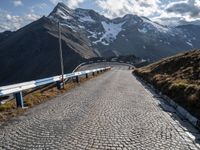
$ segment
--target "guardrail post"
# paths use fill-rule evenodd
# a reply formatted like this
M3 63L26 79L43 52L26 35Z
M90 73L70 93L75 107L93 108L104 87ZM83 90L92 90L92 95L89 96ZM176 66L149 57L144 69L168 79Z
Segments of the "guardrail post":
M57 81L56 84L57 87L60 91L60 89L64 89L64 85L63 82Z
M15 93L16 103L17 107L19 107L23 108L24 106L24 102L22 92L17 92L19 93Z
M92 72L92 75L95 76L95 72Z
M80 81L79 76L76 76L76 82L79 83Z
M88 78L88 74L86 72L86 78Z

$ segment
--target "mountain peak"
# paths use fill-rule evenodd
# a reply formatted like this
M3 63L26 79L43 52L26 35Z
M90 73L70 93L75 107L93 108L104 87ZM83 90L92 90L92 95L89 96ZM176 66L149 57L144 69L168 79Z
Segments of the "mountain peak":
M136 15L131 14L127 14L122 18L129 19L135 17L139 17Z
M155 60L162 57L167 56L174 54L179 51L187 49L194 48L200 44L196 42L198 38L199 40L199 35L186 33L182 32L186 29L193 31L199 31L199 29L189 28L184 27L182 28L169 28L153 21L150 19L143 16L139 16L135 14L128 14L122 17L110 19L100 14L94 10L79 8L75 9L71 9L67 7L64 3L58 3L54 10L48 18L54 21L60 21L64 27L75 33L79 33L83 35L83 38L89 41L90 47L94 48L96 53L100 56L109 56L125 54L127 55L132 54L137 54L137 56L147 59ZM156 49L156 51L152 53L147 53L148 49ZM175 46L174 41L178 41L179 47ZM165 50L160 51L161 47ZM174 51L170 50L174 47ZM100 50L104 48L106 50ZM131 44L135 42L136 44ZM141 51L136 51L139 49ZM131 41L134 39L134 42Z
M55 8L59 9L57 8L63 8L67 10L71 10L69 7L62 2L59 2L56 6Z
M61 2L60 1L49 15L48 17L51 18L53 18L57 20L58 19L63 19L61 20L66 19L73 14L74 10L72 9L71 9L63 3Z

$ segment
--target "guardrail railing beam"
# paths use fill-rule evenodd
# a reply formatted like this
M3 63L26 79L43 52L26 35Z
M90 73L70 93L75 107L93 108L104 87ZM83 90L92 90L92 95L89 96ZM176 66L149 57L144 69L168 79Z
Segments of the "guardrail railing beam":
M25 82L11 85L0 87L0 97L3 96L9 95L10 94L14 94L14 95L16 99L16 103L17 107L25 108L24 107L23 93L22 92L26 90L31 89L45 85L47 85L53 83L55 84L56 82L56 87L57 85L58 89L64 89L64 86L62 81L61 80L61 76L59 75L57 76L51 77L43 79L41 79L33 81ZM77 72L75 72L67 74L64 75L64 79L73 79L73 81L79 83L80 81L80 77L86 76L87 79L91 73L94 77L97 72L99 73L110 69L110 67L105 67L107 68L101 68L89 70Z

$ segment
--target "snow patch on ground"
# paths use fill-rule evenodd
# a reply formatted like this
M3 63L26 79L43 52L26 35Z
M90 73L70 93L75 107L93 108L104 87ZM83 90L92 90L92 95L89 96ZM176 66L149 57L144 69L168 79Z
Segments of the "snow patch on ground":
M193 47L193 44L189 42L185 42L192 47Z
M101 53L98 51L100 50L94 49L95 53L98 54L99 57L102 57Z
M109 24L103 21L102 24L105 30L105 32L104 37L108 37L108 38L112 37L112 38L116 39L117 35L121 32L122 28L122 26L124 23L115 24L113 23L109 23Z
M110 44L106 41L102 41L100 42L104 45L108 45L107 46Z
M114 50L111 51L117 56L120 56L120 53L118 51Z
M74 26L62 23L61 26L65 26L72 29L74 31L72 32L77 32L76 27L74 27Z
M125 22L117 24L111 23L107 23L104 21L103 20L102 25L105 31L101 38L93 43L95 43L95 44L100 42L105 45L108 45L115 40L117 36L122 30L122 26L124 23ZM105 42L106 41L108 42Z
M141 61L142 62L146 62L146 60L142 58Z
M66 15L65 14L65 13L58 9L56 13L58 15L62 18L68 20L72 19L70 16Z
M160 32L165 32L166 33L169 29L169 28L162 26L156 23L144 18L142 18L143 22L144 22L144 26L148 29L151 30L155 30L156 29Z
M93 37L91 38L96 38L97 40L97 36L96 32L88 31L86 32L90 33L90 36L87 37L89 38Z
M77 26L81 29L85 29L85 27L80 25Z
M89 16L83 16L85 17L80 17L79 20L81 22L95 22L95 20L94 20Z
M138 27L138 31L141 33L147 33L149 31L145 28L139 29Z

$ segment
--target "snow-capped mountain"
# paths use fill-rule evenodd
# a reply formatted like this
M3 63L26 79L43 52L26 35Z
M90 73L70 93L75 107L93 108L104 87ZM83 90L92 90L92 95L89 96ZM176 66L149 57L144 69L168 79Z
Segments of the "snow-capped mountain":
M199 26L194 25L190 25L175 27L167 27L154 22L149 19L145 17L141 17L134 15L126 15L121 18L109 19L103 16L92 10L83 9L77 8L79 9L72 10L62 3L59 3L50 14L48 18L56 22L59 21L62 23L63 28L67 28L73 32L77 32L89 40L89 46L93 48L95 52L98 56L104 56L104 57L116 55L123 55L134 54L140 57L153 60L163 57L175 54L175 53L200 47L199 37L200 30Z
M70 72L80 63L89 59L100 56L104 57L133 55L146 60L150 60L154 61L163 57L175 54L176 53L196 48L200 48L200 26L191 24L175 27L167 27L151 21L147 18L134 15L125 15L124 17L112 19L107 18L99 14L93 10L81 9L70 9L62 3L59 3L49 15L48 17L43 17L36 21L14 32L6 32L0 33L0 60L1 68L0 85L12 84L13 83L28 81L36 79L48 77L60 74L60 70L58 38L58 21L61 22L63 55L65 69L64 67L65 73ZM128 57L132 59L137 57Z

